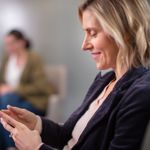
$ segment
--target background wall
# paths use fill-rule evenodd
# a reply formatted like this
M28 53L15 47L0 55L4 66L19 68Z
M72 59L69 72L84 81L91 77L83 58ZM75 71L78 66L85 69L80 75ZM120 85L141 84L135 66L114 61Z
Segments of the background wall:
M62 64L66 66L68 72L67 79L67 96L65 100L64 106L62 107L63 111L63 116L62 121L66 120L70 113L78 107L82 101L87 91L97 72L94 62L91 58L89 54L81 51L81 46L83 35L80 23L78 19L77 12L77 8L80 0L4 0L0 0L0 54L2 54L3 46L3 37L10 29L15 28L19 28L25 31L29 37L33 40L34 49L40 53L44 60L46 64Z

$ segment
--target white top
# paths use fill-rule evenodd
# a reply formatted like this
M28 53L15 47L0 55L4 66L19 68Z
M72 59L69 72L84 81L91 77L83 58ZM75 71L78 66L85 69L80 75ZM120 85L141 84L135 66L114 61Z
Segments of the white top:
M17 56L13 56L15 55L11 56L10 56L8 60L8 62L6 67L5 78L6 83L12 87L13 88L15 88L19 85L23 70L24 70L24 66L19 66L17 63Z

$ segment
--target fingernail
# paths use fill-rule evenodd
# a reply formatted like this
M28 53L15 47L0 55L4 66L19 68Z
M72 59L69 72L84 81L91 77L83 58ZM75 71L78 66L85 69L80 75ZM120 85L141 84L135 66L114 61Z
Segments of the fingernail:
M9 106L11 105L7 105L7 108L11 107Z
M4 119L2 118L1 117L1 122L3 125L4 127L6 124L6 123Z

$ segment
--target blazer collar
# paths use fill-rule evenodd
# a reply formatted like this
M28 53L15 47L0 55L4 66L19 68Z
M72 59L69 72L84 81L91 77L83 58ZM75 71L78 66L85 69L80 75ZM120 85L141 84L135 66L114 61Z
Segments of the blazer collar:
M140 67L136 68L132 68L127 71L116 84L116 87L115 85L114 90L116 90L120 88L126 87L127 85L131 83L144 74L148 71L150 70L150 69L148 69L143 67Z

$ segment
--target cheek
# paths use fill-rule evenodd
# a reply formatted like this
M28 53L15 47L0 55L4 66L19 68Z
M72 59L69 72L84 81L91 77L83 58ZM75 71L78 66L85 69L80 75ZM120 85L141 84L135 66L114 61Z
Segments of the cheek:
M102 32L98 34L97 38L95 38L93 42L94 46L95 49L98 50L104 50L108 48L111 42L109 38L108 38L104 32Z
M112 67L116 65L116 61L118 52L119 51L117 45L112 41L106 38L104 40L104 38L100 40L97 40L95 43L95 49L101 51L101 56L99 62L100 60L102 64L108 67Z
M108 38L102 37L98 38L97 38L94 43L94 47L95 51L100 51L101 53L101 59L104 59L106 61L110 58L111 54L110 43L107 39Z
M15 49L14 45L10 44L8 45L6 45L5 48L9 51L11 51Z

